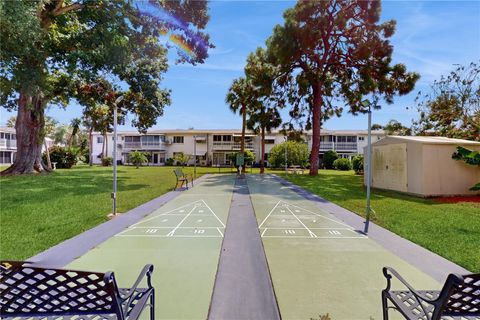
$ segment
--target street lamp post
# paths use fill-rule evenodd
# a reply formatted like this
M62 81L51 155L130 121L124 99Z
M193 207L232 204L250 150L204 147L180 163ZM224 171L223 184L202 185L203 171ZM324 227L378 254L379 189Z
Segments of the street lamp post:
M197 136L195 135L193 136L194 140L194 179L196 179L196 165L197 161L196 154L196 150Z
M111 217L115 217L117 214L117 140L118 142L117 135L117 113L118 105L123 99L122 95L115 100L114 105L114 134L113 157L113 191L111 197L112 195L112 212Z
M288 174L288 157L287 159L288 154L287 147L288 147L287 143L288 141L288 137L286 136L284 137L285 143L285 174Z
M367 149L367 153L366 157L367 163L367 186L366 184L367 189L366 210L366 219L364 227L364 233L367 234L368 232L370 218L371 206L370 202L371 194L371 172L372 162L371 157L372 153L371 140L371 120L372 116L371 111L371 101L365 100L361 103L365 106L368 106L368 128Z

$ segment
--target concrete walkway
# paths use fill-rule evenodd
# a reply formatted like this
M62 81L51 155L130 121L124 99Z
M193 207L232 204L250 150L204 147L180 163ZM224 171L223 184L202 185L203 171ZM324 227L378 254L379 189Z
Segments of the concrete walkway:
M244 179L237 179L231 205L225 233L209 315L209 319L214 320L255 319L266 319L273 320L280 319L280 316L261 239L259 234L254 211L250 200L248 187Z

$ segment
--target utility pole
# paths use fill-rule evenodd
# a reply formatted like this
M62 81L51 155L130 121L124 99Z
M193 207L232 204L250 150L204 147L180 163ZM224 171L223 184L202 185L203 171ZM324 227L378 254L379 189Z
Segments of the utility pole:
M287 159L288 153L287 149L288 145L287 144L288 140L288 136L286 136L284 137L285 143L285 174L288 174L288 157Z

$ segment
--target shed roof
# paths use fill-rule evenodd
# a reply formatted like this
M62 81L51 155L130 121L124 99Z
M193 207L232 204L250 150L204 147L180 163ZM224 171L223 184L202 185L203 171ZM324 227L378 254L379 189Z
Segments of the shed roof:
M390 139L404 141L408 141L425 144L431 144L454 145L471 145L480 146L480 142L473 141L469 140L450 138L437 136L388 136L384 138L374 143L374 144L381 143L386 143Z

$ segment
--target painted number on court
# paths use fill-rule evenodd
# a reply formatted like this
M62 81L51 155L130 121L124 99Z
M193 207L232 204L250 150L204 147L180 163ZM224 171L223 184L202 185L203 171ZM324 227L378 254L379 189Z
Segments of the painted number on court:
M328 232L332 235L341 235L341 232L336 230L331 230Z
M156 233L158 229L148 229L147 228L146 233Z
M285 234L288 234L286 235L291 234L295 234L295 230L289 229L288 230L284 230Z
M196 234L204 234L205 232L205 230L203 229L197 229L193 232Z

